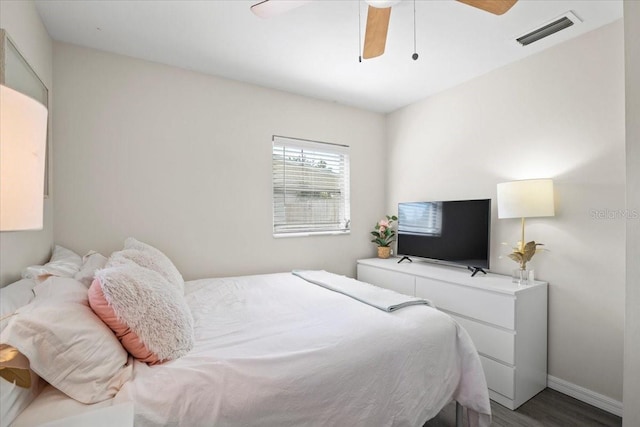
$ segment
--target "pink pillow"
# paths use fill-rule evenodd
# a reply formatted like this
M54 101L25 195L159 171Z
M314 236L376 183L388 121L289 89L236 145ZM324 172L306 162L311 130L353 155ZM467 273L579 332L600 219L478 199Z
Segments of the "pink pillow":
M88 291L89 304L94 311L115 334L125 348L135 358L150 364L155 364L178 358L190 351L194 344L193 329L193 318L180 289L169 285L167 279L155 271L131 263L105 268L96 272L94 280Z
M98 279L94 279L88 291L88 296L91 308L104 323L113 331L124 347L133 357L142 361L153 365L159 363L157 356L152 353L141 340L135 332L133 331L121 320L107 301L102 289L101 283Z

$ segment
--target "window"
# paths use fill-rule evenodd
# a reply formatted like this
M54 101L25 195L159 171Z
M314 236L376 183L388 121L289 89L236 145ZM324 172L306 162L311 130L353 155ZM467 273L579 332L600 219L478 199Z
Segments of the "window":
M349 169L349 147L340 145L274 136L272 153L273 207L273 236L282 236L350 232Z

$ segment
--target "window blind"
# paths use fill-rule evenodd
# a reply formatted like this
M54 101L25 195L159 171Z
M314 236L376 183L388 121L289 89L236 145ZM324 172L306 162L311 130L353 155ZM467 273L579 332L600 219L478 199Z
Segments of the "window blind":
M348 232L350 228L349 161L349 146L339 145L284 137L274 136L272 154L273 208L273 230L274 236L317 233L341 233Z

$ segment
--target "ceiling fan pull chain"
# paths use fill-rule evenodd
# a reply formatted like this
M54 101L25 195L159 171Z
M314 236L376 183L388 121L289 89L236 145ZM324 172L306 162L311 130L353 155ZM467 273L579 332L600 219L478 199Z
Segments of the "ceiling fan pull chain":
M418 59L419 56L417 52L416 43L416 0L413 0L413 22L414 26L413 31L414 29L414 52L412 56L412 58L414 61Z

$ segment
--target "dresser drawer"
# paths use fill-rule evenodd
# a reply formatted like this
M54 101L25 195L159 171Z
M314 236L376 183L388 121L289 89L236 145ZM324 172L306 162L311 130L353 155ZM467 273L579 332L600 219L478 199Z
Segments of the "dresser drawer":
M359 264L357 267L357 279L361 281L392 290L410 296L415 296L415 277L411 275L382 269Z
M515 297L511 295L495 293L467 286L463 286L435 280L423 277L417 277L415 284L416 296L431 300L438 308L457 313L489 323L501 326L511 330L515 329Z
M514 399L515 395L514 391L515 385L515 368L509 367L493 360L480 355L480 358L487 382L488 388L510 399Z
M452 316L469 334L478 352L511 365L515 365L515 333L500 329L453 315Z

